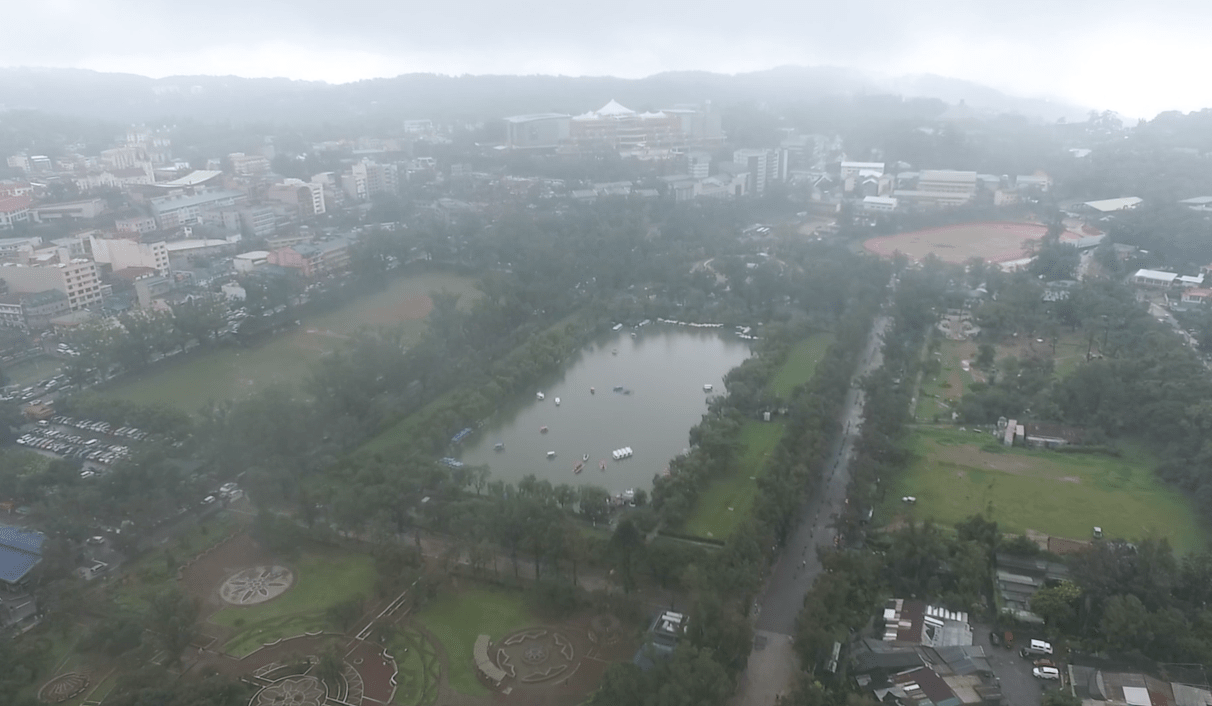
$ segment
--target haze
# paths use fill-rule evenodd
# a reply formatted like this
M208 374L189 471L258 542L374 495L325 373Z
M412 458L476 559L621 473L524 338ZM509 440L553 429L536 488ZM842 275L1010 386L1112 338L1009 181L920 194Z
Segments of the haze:
M688 4L623 0L589 7L534 0L511 2L386 3L354 0L337 5L311 0L259 4L224 0L189 5L115 0L60 0L12 5L5 12L10 31L0 49L0 66L46 66L132 73L158 78L173 75L227 75L289 78L340 83L410 73L611 75L633 79L675 69L738 73L790 64L842 66L890 76L928 73L980 82L1019 96L1051 98L1146 119L1164 110L1198 110L1212 103L1212 88L1202 76L1212 54L1204 36L1212 8L1196 3L1074 0L1061 3L1033 0L1004 4L953 2L818 4L757 0L742 4L709 0Z

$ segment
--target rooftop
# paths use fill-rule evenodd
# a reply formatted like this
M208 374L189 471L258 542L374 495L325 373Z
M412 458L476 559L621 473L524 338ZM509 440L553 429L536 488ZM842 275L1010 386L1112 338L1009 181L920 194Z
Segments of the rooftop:
M41 560L42 548L46 536L37 532L30 532L16 527L0 526L0 581L12 583L19 581Z
M165 182L157 183L156 186L167 188L195 186L210 180L222 175L222 171L214 170L197 170L177 179Z
M1108 199L1085 202L1085 206L1100 212L1106 213L1129 209L1134 207L1142 203L1142 199L1138 197L1122 197L1118 198Z
M571 117L567 114L557 113L538 113L534 114L528 114L505 117L505 121L511 123L523 123L543 120L560 119L566 119Z
M157 197L150 200L154 209L158 211L203 205L222 200L241 198L245 196L244 192L233 190L220 190L216 191L207 191L192 195L184 196L171 196Z

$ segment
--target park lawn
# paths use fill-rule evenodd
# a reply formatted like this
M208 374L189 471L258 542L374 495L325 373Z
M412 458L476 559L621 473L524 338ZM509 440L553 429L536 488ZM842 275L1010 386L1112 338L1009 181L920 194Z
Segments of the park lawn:
M390 652L397 662L397 690L392 702L400 706L428 706L437 700L440 672L440 664L434 645L416 629L406 629L397 634L390 643Z
M164 404L195 414L210 401L243 399L272 384L294 385L307 376L308 369L324 355L339 349L345 340L363 326L402 325L409 340L415 340L425 331L425 320L403 303L441 290L461 294L460 305L468 305L478 297L472 278L440 273L427 273L394 279L386 290L358 299L334 311L305 317L296 329L273 337L252 348L224 347L194 352L166 362L136 376L131 376L101 390L102 395L143 404Z
M306 554L291 566L295 573L295 585L279 597L264 603L247 607L227 606L207 618L213 624L242 629L224 648L231 654L247 654L264 642L271 642L276 639L331 628L326 612L332 606L358 596L370 598L374 586L375 572L372 559L365 555L325 551Z
M940 372L932 376L923 375L917 397L917 402L914 412L915 418L922 422L932 422L937 414L940 421L949 421L951 412L958 409L958 404L968 386L976 380L972 370L963 371L963 360L974 360L977 352L976 344L970 341L942 340L939 346L938 356L941 366Z
M495 641L517 630L538 624L537 618L525 607L521 593L477 588L454 593L446 593L426 607L417 617L426 628L443 643L449 662L448 684L457 691L470 696L487 696L491 693L478 681L473 655L474 644L479 634L487 634Z
M224 509L202 522L193 525L174 537L172 541L159 546L147 552L128 569L127 573L138 580L114 588L113 598L116 602L134 611L142 612L148 599L175 577L176 567L182 565L203 551L226 539L239 528L247 524L247 520ZM168 565L170 556L173 569Z
M743 450L727 475L713 479L700 495L694 511L683 528L687 534L714 539L725 539L750 513L758 491L757 477L764 471L767 458L780 441L785 427L782 422L762 422L750 420L744 424L739 435Z
M831 333L819 332L798 343L792 348L786 360L770 381L770 391L785 399L794 388L811 380L817 365L823 358L834 337Z
M931 520L947 527L979 512L998 523L1004 532L1019 533L1031 530L1054 536L1083 540L1090 538L1093 526L1101 526L1106 536L1125 539L1166 538L1178 552L1195 552L1206 547L1206 538L1188 498L1156 478L1152 471L1157 461L1147 449L1135 443L1120 443L1124 455L1118 458L1097 454L1072 454L1004 447L990 433L932 428L917 428L906 445L916 458L904 472L887 483L886 496L877 511L881 523L896 519ZM904 496L916 496L915 506L904 505L899 499Z

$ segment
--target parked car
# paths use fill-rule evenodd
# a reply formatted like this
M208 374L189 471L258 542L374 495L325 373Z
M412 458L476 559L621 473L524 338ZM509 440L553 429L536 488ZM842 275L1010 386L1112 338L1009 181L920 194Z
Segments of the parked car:
M1020 655L1025 658L1033 656L1050 656L1054 653L1051 643L1045 641L1032 639L1028 644L1020 649Z
M1035 667L1032 672L1034 677L1044 680L1060 680L1060 673L1058 669L1054 667Z

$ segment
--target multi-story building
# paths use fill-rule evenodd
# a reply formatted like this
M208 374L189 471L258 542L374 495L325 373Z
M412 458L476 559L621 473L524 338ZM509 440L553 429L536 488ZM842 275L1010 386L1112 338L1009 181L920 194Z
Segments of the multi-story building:
M506 130L506 144L509 149L555 149L570 138L570 115L558 113L542 113L508 117L504 119Z
M262 155L247 155L243 153L234 153L227 155L234 173L243 176L249 176L263 174L269 171L271 166L270 160L266 157Z
M40 331L49 328L51 319L72 311L67 298L61 291L52 289L41 292L29 293L12 293L0 296L0 326L36 331Z
M707 178L710 174L711 155L709 152L697 151L692 151L687 153L687 172L691 178L702 179Z
M114 271L134 267L151 268L163 275L169 274L170 268L169 253L165 242L144 243L134 238L102 238L90 235L90 243L94 260L99 263L109 264Z
M73 311L82 309L99 302L102 298L101 287L95 262L84 259L75 259L68 262L48 265L24 265L7 263L0 266L0 278L6 281L10 292L33 293L54 289L66 295L70 307Z
M297 209L297 215L301 218L309 218L324 214L326 210L324 188L321 183L313 182L303 182L302 180L290 178L285 180L280 184L273 185L266 191L265 199L288 205Z
M106 202L100 199L85 200L65 203L41 205L31 208L31 214L36 222L43 222L55 220L82 220L95 218L106 211Z
M240 203L247 198L243 191L201 191L191 196L165 196L151 199L151 205L159 228L165 230L184 225L192 225L199 222L203 211L220 209Z
M300 275L306 278L314 278L330 272L344 270L349 264L349 241L341 238L335 238L330 240L311 244L299 244L270 251L267 260L269 264L298 270Z
M764 192L768 184L786 181L787 167L786 150L754 149L741 149L734 152L733 161L740 169L748 173L748 193L760 194Z
M0 258L7 259L13 259L26 257L42 245L43 239L39 236L29 236L25 237L5 238L0 239Z
M155 218L148 216L135 216L116 220L115 223L115 230L120 233L136 233L141 235L147 233L155 231L157 227Z
M27 182L18 180L4 180L0 182L0 197L12 197L32 194L32 185Z
M916 190L929 193L956 194L971 198L977 190L977 173L970 171L942 170L924 170L920 173Z
M364 201L377 194L398 194L398 170L395 164L381 165L365 159L351 166L350 173L342 175L341 179L344 190L350 198L359 201Z
M277 218L274 208L269 206L246 206L238 209L228 209L217 213L223 227L230 231L240 233L244 236L264 239L275 234L277 225Z
M30 206L33 200L29 194L23 194L18 196L12 196L0 197L0 229L13 228L16 224L28 222L30 218Z
M101 152L101 162L106 166L113 169L124 169L136 167L139 163L147 161L145 150L136 145L108 149Z

